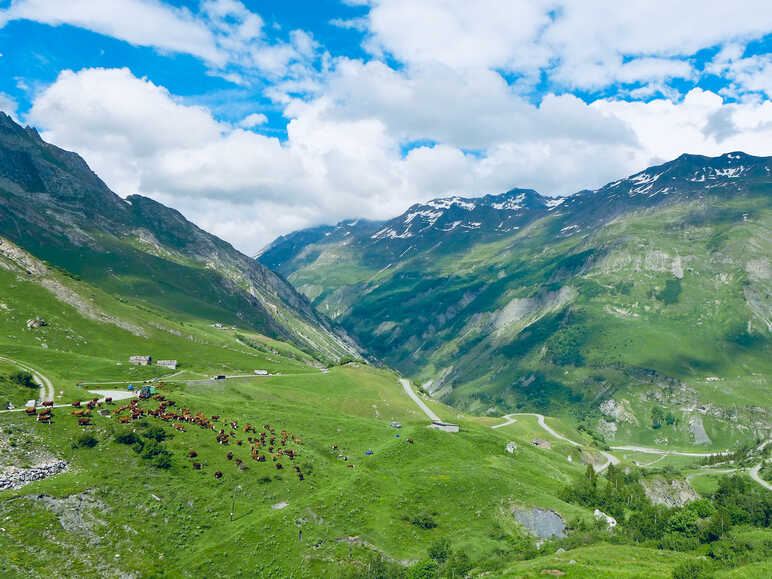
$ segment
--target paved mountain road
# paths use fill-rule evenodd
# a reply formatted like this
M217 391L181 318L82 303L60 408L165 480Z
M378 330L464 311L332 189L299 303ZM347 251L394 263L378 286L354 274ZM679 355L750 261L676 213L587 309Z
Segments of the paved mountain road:
M412 389L408 380L406 379L399 379L400 382L404 390L414 401L419 407L427 416L430 420L435 421L441 421L441 419L424 403Z

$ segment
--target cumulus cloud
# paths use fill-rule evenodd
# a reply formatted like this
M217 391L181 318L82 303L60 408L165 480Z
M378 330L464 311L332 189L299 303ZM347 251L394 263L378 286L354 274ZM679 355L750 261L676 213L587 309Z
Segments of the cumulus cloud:
M251 11L239 0L201 0L196 13L184 7L176 7L159 0L71 0L13 0L9 8L0 11L0 28L12 20L29 20L54 26L65 24L82 28L139 46L152 47L162 53L180 53L193 55L210 66L211 72L236 84L247 84L252 77L279 78L308 72L309 62L316 58L316 45L311 37L303 31L291 31L287 40L272 39L264 30L264 21L259 15Z
M225 64L227 57L218 45L217 40L207 25L185 8L175 8L155 0L102 0L95 2L88 0L14 0L8 9L0 14L0 25L12 20L26 19L52 25L70 24L120 39L138 46L151 46L162 50L187 53L219 65Z
M691 78L694 73L690 64L679 59L703 49L740 39L759 38L772 30L772 14L765 0L743 0L734 4L718 0L687 0L682 2L583 0L525 0L502 3L495 0L427 0L418 5L410 0L372 0L368 18L369 37L365 44L373 54L387 53L410 65L437 63L454 68L476 67L510 71L538 80L538 72L544 72L549 79L562 86L596 89L615 83L655 82L673 78Z
M268 119L266 115L261 113L254 113L250 114L239 122L239 126L243 128L253 128L264 124L268 122Z
M278 235L302 227L351 217L390 218L414 202L451 194L471 195L500 192L515 186L532 187L546 194L563 194L602 184L683 152L717 154L733 149L768 155L772 134L770 102L726 103L721 95L695 88L680 103L662 98L644 103L602 98L589 105L571 95L546 95L538 105L525 101L491 73L453 71L445 67L426 67L421 74L397 71L382 64L340 60L312 99L289 98L283 111L288 120L286 142L243 129L261 119L254 113L233 124L217 121L208 109L188 104L151 80L137 78L127 69L88 69L78 72L66 71L37 97L28 116L50 141L79 152L118 194L143 193L179 209L194 221L251 254ZM715 131L717 114L731 130ZM410 147L409 142L421 139L436 143Z

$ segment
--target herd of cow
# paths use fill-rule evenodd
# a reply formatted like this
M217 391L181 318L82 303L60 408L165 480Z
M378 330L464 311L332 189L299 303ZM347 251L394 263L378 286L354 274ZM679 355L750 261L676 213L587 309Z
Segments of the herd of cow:
M249 456L257 462L267 462L268 456L278 471L284 468L281 459L296 460L297 450L286 447L290 441L296 445L302 444L302 440L282 429L279 435L269 424L265 424L260 431L249 422L240 428L238 421L229 421L217 415L207 417L201 410L194 413L183 407L177 413L171 409L176 406L175 401L166 399L164 395L156 394L151 397L160 404L156 409L148 409L141 407L138 399L132 399L129 404L120 406L112 411L122 425L147 417L157 419L170 423L177 432L186 432L186 426L192 425L215 432L215 441L221 445L228 445L232 442L239 447L249 445ZM92 411L105 405L113 405L113 398L107 397L101 402L97 397L85 403L78 401L73 402L71 414L78 418L78 426L90 426ZM35 407L25 409L27 414L37 416L38 422L51 423L53 402L47 400L39 413ZM247 468L242 459L234 456L234 452L230 451L225 455L229 461L233 461L241 471ZM297 464L294 469L300 481L304 481L304 475ZM202 463L193 461L192 468L196 470L202 470ZM192 460L198 456L196 451L190 450L187 457ZM214 474L215 479L222 479L223 473L217 470ZM235 438L242 433L247 439ZM107 409L101 412L107 414Z

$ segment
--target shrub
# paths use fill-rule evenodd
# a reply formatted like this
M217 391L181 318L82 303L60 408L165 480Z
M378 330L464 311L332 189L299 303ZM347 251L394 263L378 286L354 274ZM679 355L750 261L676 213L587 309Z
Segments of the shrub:
M658 548L668 550L684 552L696 549L699 545L699 540L695 537L686 536L680 533L666 533L658 542Z
M38 388L38 385L34 381L32 373L21 371L20 371L9 374L7 377L8 382L18 386L22 386L30 388Z
M170 468L172 464L171 455L167 452L163 452L153 457L151 464L156 468L162 469L166 469Z
M429 529L436 528L437 524L434 519L432 514L427 511L422 511L415 514L408 519L413 525L422 529Z
M83 433L77 437L76 441L74 446L80 448L92 448L98 444L98 440L95 436L90 433Z
M407 575L408 579L433 579L438 576L439 566L436 561L430 559L428 560L420 561L409 568Z
M673 570L672 575L673 579L706 579L712 576L712 566L708 561L702 560L689 560L680 564L675 568Z
M451 546L449 540L446 538L439 538L430 545L428 552L429 557L441 564L445 562L449 558L451 551Z
M145 437L156 441L160 443L167 438L167 434L162 427L151 425L153 426L148 426L146 430L141 434Z
M121 444L129 445L133 445L142 441L136 433L129 431L116 434L114 438L114 442Z

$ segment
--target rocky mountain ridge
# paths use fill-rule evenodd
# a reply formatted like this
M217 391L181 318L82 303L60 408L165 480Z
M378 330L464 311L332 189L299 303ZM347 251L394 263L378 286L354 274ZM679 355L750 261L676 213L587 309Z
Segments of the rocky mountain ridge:
M358 355L354 342L311 307L308 301L272 271L239 252L226 242L198 228L178 212L146 197L135 195L123 199L111 191L78 155L44 142L35 129L22 127L0 112L0 234L35 255L113 293L158 304L184 315L191 314L242 325L280 339L288 340L326 359L335 360L348 355Z

